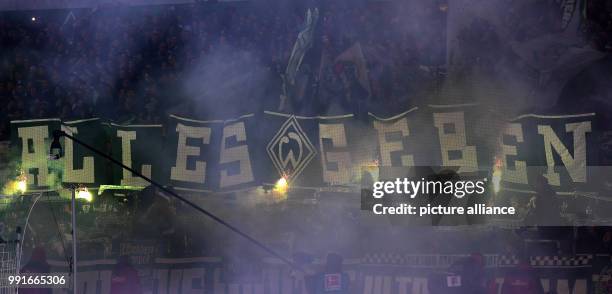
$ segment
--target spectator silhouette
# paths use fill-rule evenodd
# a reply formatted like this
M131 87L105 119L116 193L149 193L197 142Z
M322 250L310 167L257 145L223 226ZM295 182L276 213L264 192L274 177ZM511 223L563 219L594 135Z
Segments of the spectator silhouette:
M306 283L310 286L308 288L309 293L314 294L332 293L341 294L349 293L349 286L350 280L348 274L343 272L343 259L339 254L331 253L327 255L326 264L324 270L310 277Z
M130 264L129 256L124 255L124 256L119 257L118 261L112 271L111 278L111 294L141 294L142 292L140 281L137 270Z
M47 262L46 251L41 247L36 247L33 251L30 259L26 265L21 269L21 274L46 274L50 272L50 266ZM51 294L53 289L49 288L20 288L18 293L31 294Z

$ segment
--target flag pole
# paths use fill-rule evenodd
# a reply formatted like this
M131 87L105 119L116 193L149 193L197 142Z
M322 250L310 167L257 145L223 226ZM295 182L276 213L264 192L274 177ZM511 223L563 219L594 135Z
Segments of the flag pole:
M72 240L73 244L72 265L72 278L73 294L77 294L77 237L76 214L76 190L74 187L70 190L72 191L71 199L72 205L71 203L72 216L71 220L72 224Z

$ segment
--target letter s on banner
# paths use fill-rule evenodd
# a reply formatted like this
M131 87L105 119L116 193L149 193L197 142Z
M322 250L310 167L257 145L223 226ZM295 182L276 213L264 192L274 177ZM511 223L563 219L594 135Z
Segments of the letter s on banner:
M247 140L245 126L243 121L224 126L221 146L220 163L221 165L234 162L239 162L239 173L231 175L228 173L227 168L221 167L220 188L251 182L254 180L249 154L248 145L246 144L233 147L227 147L227 138L236 137L236 142L242 142L246 143Z

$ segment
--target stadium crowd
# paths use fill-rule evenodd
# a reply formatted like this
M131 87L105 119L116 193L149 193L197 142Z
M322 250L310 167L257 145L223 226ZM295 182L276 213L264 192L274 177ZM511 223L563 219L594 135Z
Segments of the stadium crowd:
M219 50L236 52L256 61L248 64L250 68L238 67L238 72L211 65L215 74L244 75L257 83L241 83L247 93L258 93L256 97L241 97L228 102L238 106L220 115L228 116L258 111L258 107L277 110L282 87L282 76L298 34L304 22L304 9L293 7L286 9L264 9L243 4L201 3L189 5L134 7L104 7L93 9L28 12L3 12L0 16L0 99L5 102L0 107L4 115L0 122L0 138L7 139L9 132L9 121L19 119L54 118L71 119L101 117L124 123L159 123L167 111L181 112L177 105L189 110L203 98L185 88L185 81L192 81L193 66ZM357 42L361 43L368 65L372 99L384 99L385 103L376 103L391 108L405 101L417 85L423 87L423 79L431 80L435 73L428 68L440 64L444 55L445 8L433 2L428 6L420 6L420 10L411 10L417 19L430 19L426 29L420 27L421 35L405 29L397 29L401 14L393 5L372 3L360 5L329 4L321 9L315 47L323 49L323 55L337 56ZM349 91L346 81L350 68L339 62L331 62L327 68L318 69L320 78L333 81L326 84L336 96L345 97ZM325 105L317 111L325 113L329 105ZM222 81L232 77L216 77ZM230 56L229 64L237 56ZM197 113L184 114L198 117Z
M55 118L70 119L100 117L122 123L161 123L168 112L198 118L224 119L264 109L286 111L308 115L334 114L355 112L355 100L364 100L367 110L384 115L406 109L439 88L445 76L447 4L445 0L415 4L404 3L338 1L319 3L320 13L313 47L306 55L301 69L309 78L306 101L291 108L281 108L284 73L299 32L304 28L306 4L285 4L281 1L258 5L247 2L226 3L202 2L193 4L132 7L118 6L65 10L0 12L0 87L1 111L6 114L0 119L0 140L8 139L11 119ZM476 18L469 27L459 33L459 46L465 47L462 65L477 66L490 73L501 60L495 53L506 50L491 24ZM589 0L588 21L582 27L594 47L602 51L612 51L611 21L612 9L604 0ZM520 40L556 30L559 25L555 13L549 13L517 28L514 38ZM524 10L539 8L527 5L509 10L507 23L520 19L512 14L524 14ZM365 82L359 75L361 60L367 72ZM511 58L504 66L521 63ZM557 11L549 6L545 11Z

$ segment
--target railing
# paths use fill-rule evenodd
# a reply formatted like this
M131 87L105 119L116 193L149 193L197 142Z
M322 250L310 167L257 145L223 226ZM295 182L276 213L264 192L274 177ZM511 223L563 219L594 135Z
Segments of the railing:
M18 242L0 243L0 294L12 294L16 293L16 287L9 283L8 276L17 274L17 261L16 254Z

